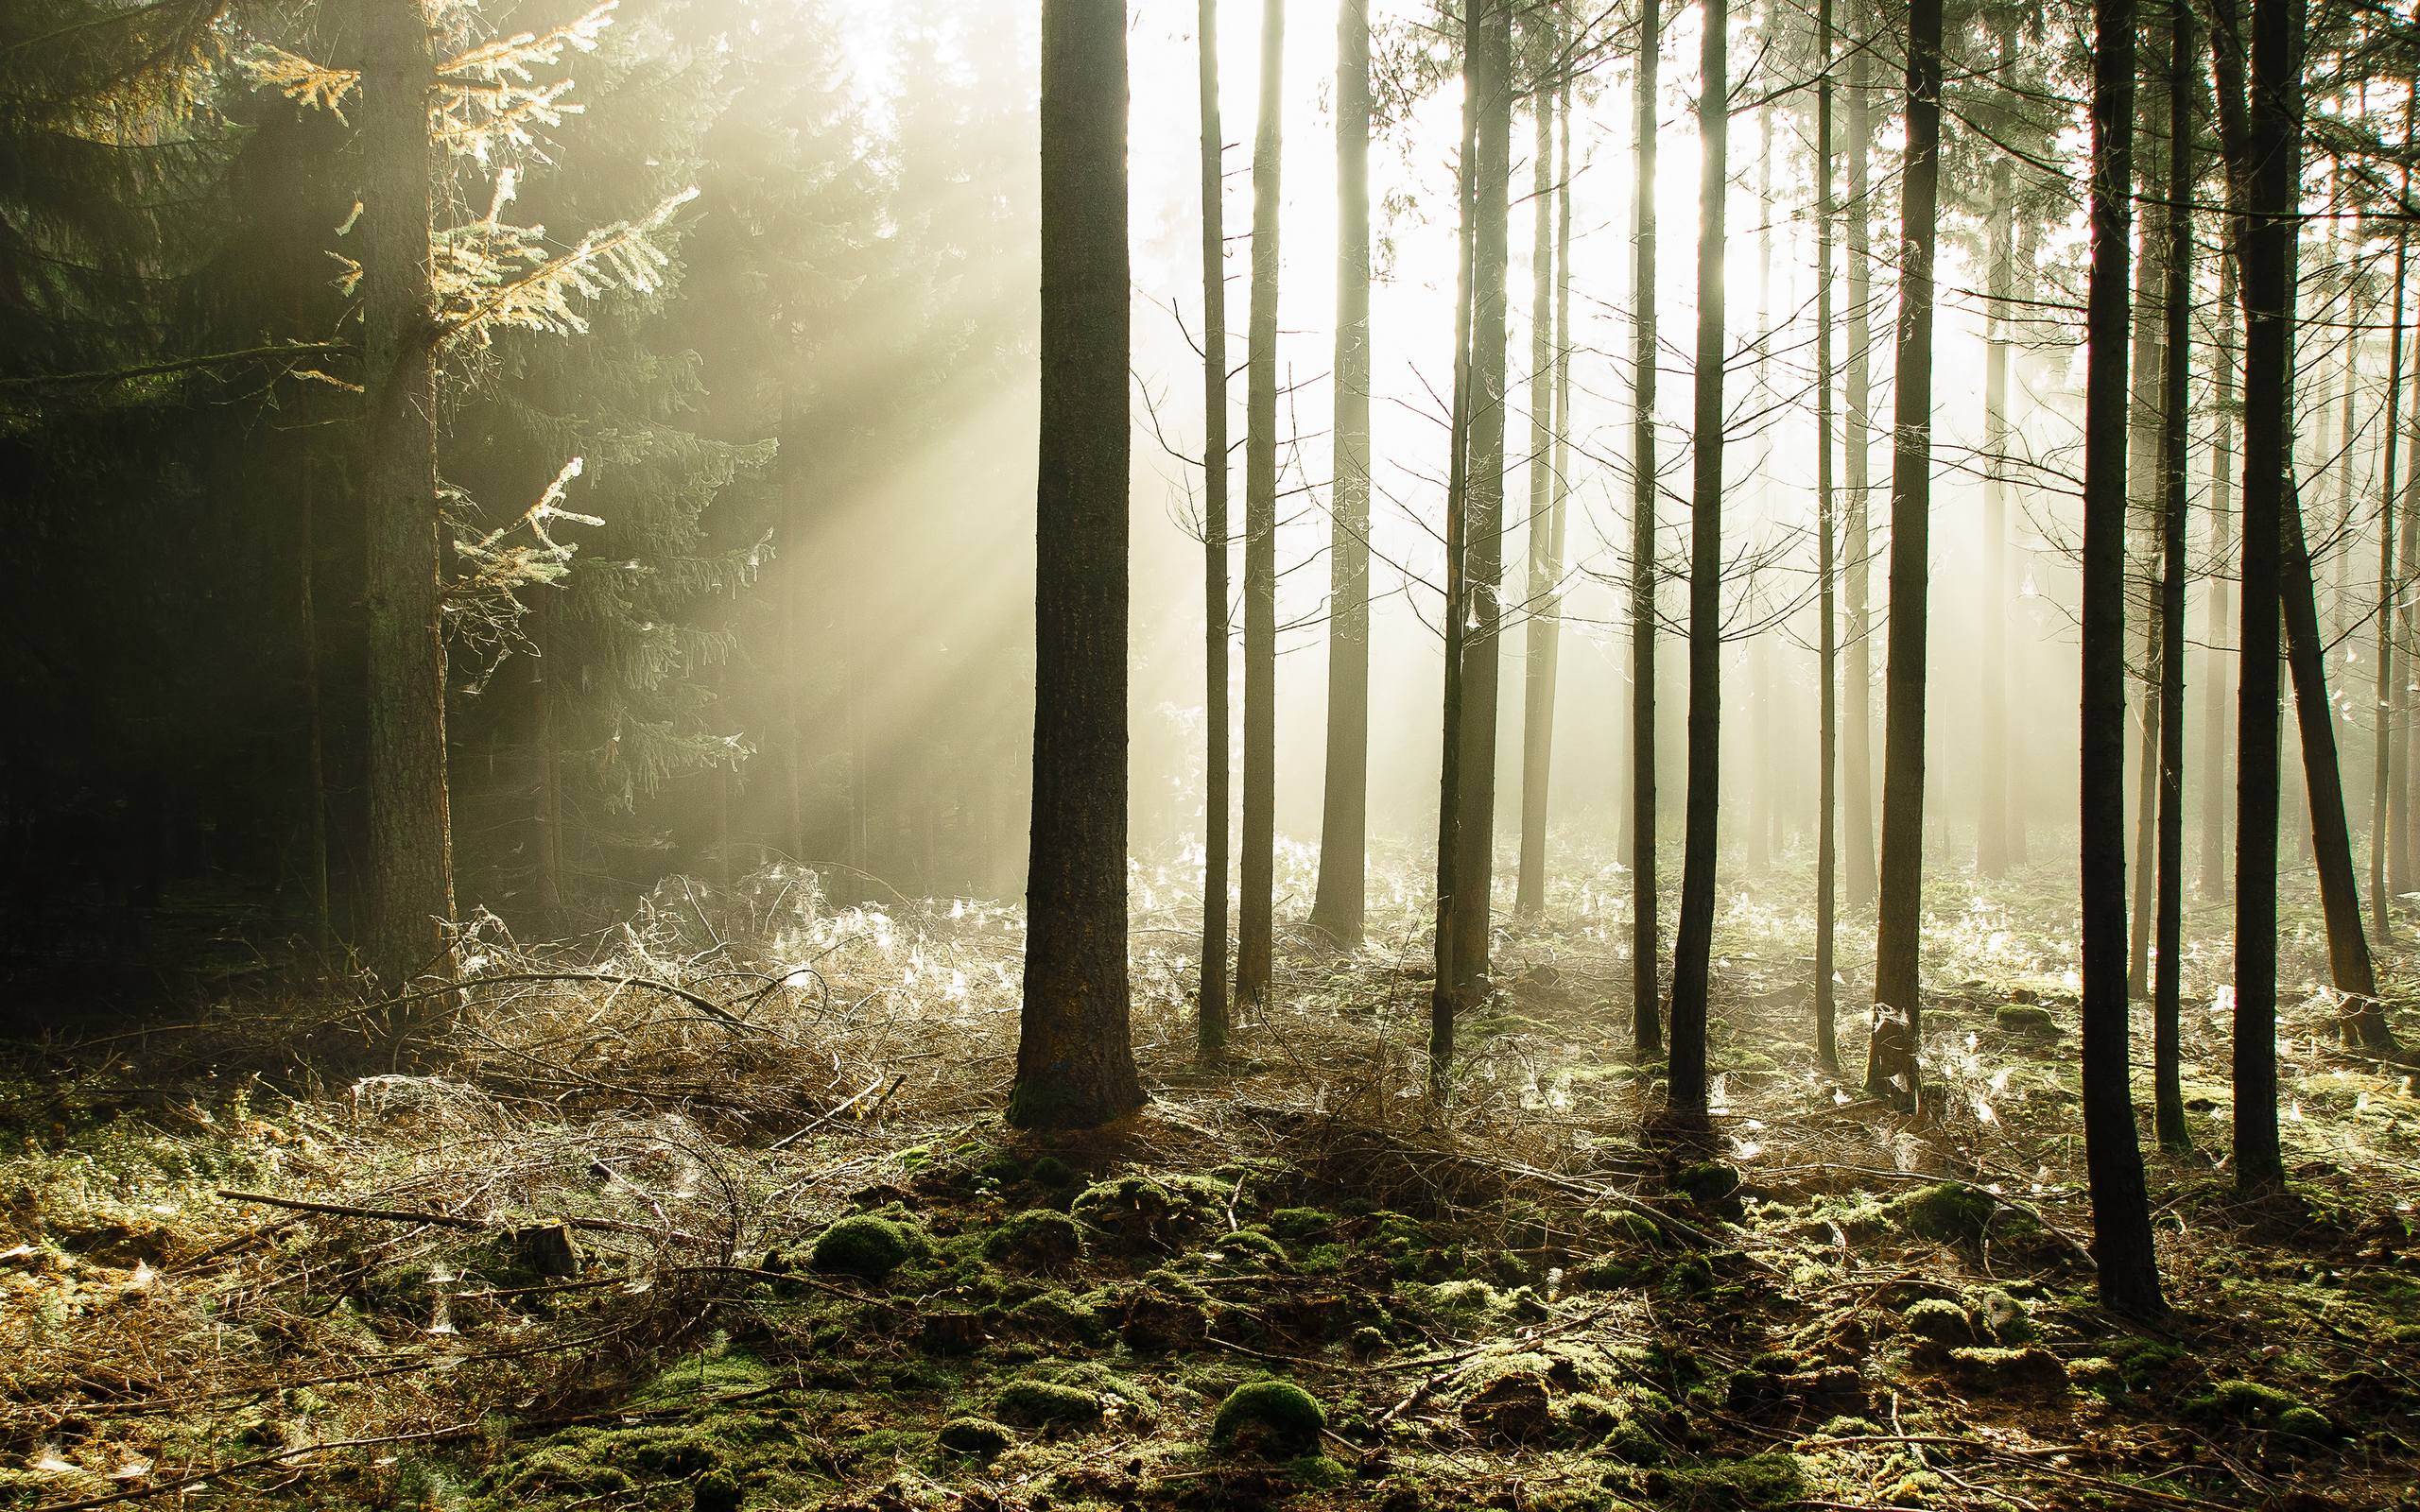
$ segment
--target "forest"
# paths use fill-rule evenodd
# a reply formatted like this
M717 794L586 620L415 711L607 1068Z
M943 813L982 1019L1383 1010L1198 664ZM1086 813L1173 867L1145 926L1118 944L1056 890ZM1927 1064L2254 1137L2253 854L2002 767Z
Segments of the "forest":
M2420 1510L2420 6L2393 0L0 0L0 1508L442 1512L1609 1512Z

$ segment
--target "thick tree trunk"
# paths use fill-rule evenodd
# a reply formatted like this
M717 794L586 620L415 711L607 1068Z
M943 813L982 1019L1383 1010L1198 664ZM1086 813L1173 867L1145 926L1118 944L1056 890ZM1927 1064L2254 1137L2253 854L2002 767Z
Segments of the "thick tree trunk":
M1037 499L1036 704L1023 1014L1009 1122L1027 1128L1096 1127L1144 1103L1130 1046L1127 913L1130 358L1126 30L1123 0L1045 0L1041 97L1041 402Z
M2187 512L2189 494L2189 391L2194 227L2190 208L2195 185L2193 96L2197 88L2189 9L2180 6L2172 9L2168 90L2169 156L2164 256L2164 318L2160 490L2162 501L2157 850L2156 951L2153 970L2155 1132L2163 1148L2180 1152L2190 1145L2181 1088L2181 1004L2185 688L2184 673Z
M1331 576L1325 766L1319 876L1310 922L1344 948L1357 947L1362 939L1365 898L1370 662L1371 352L1370 338L1371 222L1367 181L1371 125L1370 37L1365 0L1340 0L1336 99L1339 198L1333 449Z
M1986 322L1984 536L1985 579L1990 596L1982 619L1981 718L1977 868L1984 878L2002 878L2009 868L2009 706L2006 596L2012 593L2008 558L2008 384L2012 352L2008 335L2014 289L2014 198L2009 162L2003 158L1993 165L1988 254L1991 301Z
M1725 428L1723 381L1727 352L1723 279L1728 175L1728 0L1704 0L1698 119L1702 145L1694 393L1686 785L1683 885L1673 970L1667 1103L1678 1114L1702 1115L1708 1100L1706 1047L1720 807L1722 501Z
M2081 732L2081 863L2083 950L2083 1089L2088 1177L2095 1226L2094 1252L2101 1299L2113 1310L2139 1316L2163 1313L2141 1158L2129 1091L2123 799L2125 664L2127 476L2127 256L2135 45L2133 0L2097 0L2088 327Z
M2235 657L2229 644L2230 563L2235 455L2236 322L2238 312L2236 259L2230 247L2221 250L2219 299L2211 313L2218 334L2214 370L2210 574L2205 658L2204 769L2200 865L2202 893L2214 902L2227 896L2226 815L2230 805L2227 712Z
M1468 580L1472 624L1464 657L1461 838L1455 885L1457 988L1466 993L1482 989L1491 969L1491 926L1504 560L1510 164L1512 111L1511 0L1489 8L1471 43L1479 53L1481 92L1476 147L1477 188L1471 348L1473 387L1467 419Z
M1818 819L1813 1002L1817 1060L1827 1070L1838 1073L1835 977L1838 849L1838 644L1833 456L1833 268L1838 208L1833 201L1833 0L1819 0L1816 122L1817 212L1816 328L1817 501L1819 594Z
M1264 0L1257 125L1253 159L1253 202L1248 343L1244 616L1244 730L1238 945L1236 994L1242 1003L1262 1003L1270 990L1273 969L1276 636L1277 353L1282 189L1283 0Z
M411 0L363 0L360 123L363 176L368 187L357 251L362 268L366 435L362 491L366 515L366 589L369 917L362 962L381 988L400 992L424 972L450 974L444 925L454 915L445 726L445 660L442 646L436 450L436 343L439 334L429 229L437 177L426 106L434 47L422 6Z
M1536 21L1530 31L1534 125L1532 191L1532 284L1530 394L1530 447L1528 470L1530 507L1526 533L1529 573L1523 713L1523 762L1515 916L1534 920L1544 913L1547 867L1546 844L1561 621L1557 592L1562 567L1562 485L1552 455L1558 439L1555 414L1557 266L1553 214L1556 203L1555 94L1547 83L1557 56L1557 38L1549 23Z
M1204 559L1205 746L1203 909L1197 1048L1202 1058L1222 1055L1229 1031L1228 890L1231 820L1229 660L1229 477L1230 473L1227 312L1224 243L1224 139L1219 109L1217 38L1218 0L1198 0L1201 218L1203 299L1204 506L1201 524Z
M1866 1072L1869 1091L1915 1104L1920 1100L1918 1057L1921 1029L1919 970L1925 768L1932 349L1942 71L1943 0L1912 0L1909 37L1907 144L1903 172L1901 307L1894 367L1894 425L1884 784L1874 1005L1876 1026Z
M1661 25L1660 0L1640 0L1638 40L1634 80L1634 201L1632 512L1629 566L1631 654L1631 862L1633 874L1634 1046L1642 1058L1660 1052L1662 1041L1659 970L1656 669L1656 527L1657 459L1655 419L1658 360L1656 193Z
M1877 866L1873 793L1872 709L1872 624L1869 585L1873 551L1870 540L1872 429L1872 180L1870 169L1873 14L1868 0L1851 0L1852 39L1846 60L1846 343L1842 485L1846 496L1842 557L1845 626L1841 752L1845 883L1848 906L1854 913L1871 910L1876 902Z

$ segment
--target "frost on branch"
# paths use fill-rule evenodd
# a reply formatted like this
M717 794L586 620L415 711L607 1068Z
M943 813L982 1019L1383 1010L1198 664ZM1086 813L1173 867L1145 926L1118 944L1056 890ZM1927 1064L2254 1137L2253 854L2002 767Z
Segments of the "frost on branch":
M477 693L510 654L527 646L519 627L529 610L519 596L521 590L558 583L569 571L578 543L557 541L548 525L560 520L600 528L603 520L562 507L568 486L584 470L582 457L569 459L535 503L510 523L480 535L475 526L476 505L458 489L441 490L443 515L460 567L444 593L445 628L453 644L467 649L472 669L466 691Z

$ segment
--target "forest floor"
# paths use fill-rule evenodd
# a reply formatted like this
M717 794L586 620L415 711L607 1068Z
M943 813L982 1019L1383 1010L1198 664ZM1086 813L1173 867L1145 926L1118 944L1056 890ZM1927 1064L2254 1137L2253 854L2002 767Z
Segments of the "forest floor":
M1204 1070L1190 1056L1188 904L1165 872L1137 875L1136 1041L1152 1104L1098 1135L1040 1142L1003 1127L1022 923L1013 910L956 902L827 908L798 873L765 873L724 899L675 882L628 924L569 946L522 950L483 919L465 941L479 986L420 1069L323 1081L361 1045L358 1017L335 1002L242 995L151 1027L14 1051L0 1089L0 1508L113 1505L619 1509L1512 1508L2420 1508L2420 1105L2410 1072L2337 1050L2324 993L2291 993L2282 1036L2291 1197L2245 1205L2207 1157L2150 1157L2170 1326L2124 1325L2092 1303L2077 1108L2071 891L2050 871L1987 885L1943 870L1927 943L1928 1111L1907 1118L1823 1072L1810 1051L1804 873L1734 885L1720 911L1715 1143L1685 1148L1647 1135L1658 1071L1630 1058L1622 878L1608 869L1560 887L1547 921L1499 937L1497 995L1469 1019L1451 1115L1433 1120L1423 1096L1424 964L1409 866L1381 876L1372 946L1344 958L1293 936L1273 1005L1240 1029L1231 1064ZM2205 1149L2225 1147L2224 907L2193 920L2186 1092ZM2303 892L2289 898L2288 977L2319 977L2317 933Z

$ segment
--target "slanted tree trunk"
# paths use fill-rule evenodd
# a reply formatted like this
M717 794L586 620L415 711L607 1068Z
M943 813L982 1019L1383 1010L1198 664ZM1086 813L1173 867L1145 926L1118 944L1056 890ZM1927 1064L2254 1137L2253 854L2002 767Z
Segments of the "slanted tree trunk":
M1468 579L1472 622L1464 661L1461 840L1455 883L1457 988L1467 994L1483 988L1491 968L1491 903L1495 834L1504 556L1511 107L1511 0L1487 8L1470 43L1481 54L1478 77L1483 85L1476 143L1477 193L1474 252L1471 406L1467 414Z
M1693 422L1693 480L1688 650L1689 688L1683 885L1674 957L1667 1104L1674 1112L1694 1117L1705 1112L1707 1098L1706 1045L1720 805L1722 502L1725 433L1723 381L1727 357L1723 279L1728 174L1728 0L1704 0L1698 119L1702 145Z
M2155 1127L2161 1147L2178 1152L2190 1146L2181 1087L2181 988L2184 784L2186 556L2189 487L2189 399L2193 256L2192 198L2195 185L2193 98L2197 89L2189 7L2171 8L2168 90L2169 156L2164 256L2164 365L2161 411L2162 573L2160 612L2156 941L2153 982Z
M1868 0L1851 0L1852 41L1846 60L1846 345L1842 482L1846 497L1842 549L1845 649L1841 751L1845 882L1849 909L1860 912L1874 908L1877 887L1872 752L1872 626L1869 581L1873 554L1869 530L1872 443L1872 180L1870 171L1872 68L1871 46L1875 21Z
M2205 636L2208 696L2204 703L2204 769L2200 865L2202 892L2210 900L2224 899L2227 891L2226 814L2233 799L2228 785L2227 706L2235 660L2229 643L2230 564L2235 458L2236 323L2238 307L2236 259L2231 246L2221 249L2219 299L2211 313L2218 331L2214 378L2212 464L2210 495L2211 533L2210 582Z
M1817 210L1816 330L1817 499L1819 596L1818 819L1813 1002L1816 1053L1821 1066L1838 1074L1835 966L1837 921L1838 828L1837 823L1838 660L1833 455L1833 268L1838 208L1833 201L1833 0L1819 0L1816 127Z
M1925 762L1932 341L1942 75L1943 0L1912 0L1910 22L1907 87L1907 144L1903 172L1901 307L1894 368L1894 423L1883 817L1874 999L1876 1028L1869 1053L1867 1086L1874 1092L1918 1103L1921 1017L1919 972Z
M1204 507L1201 523L1204 558L1205 665L1205 756L1203 916L1197 1045L1201 1057L1215 1058L1223 1053L1229 1028L1228 887L1230 840L1229 565L1229 421L1223 184L1224 139L1219 109L1217 38L1218 0L1198 0L1201 214L1203 300Z
M2157 1276L2144 1173L2129 1091L2123 801L2125 666L2128 375L2128 257L2135 38L2133 0L2096 0L2085 462L2081 744L2081 816L2083 1093L2099 1288L2105 1306L2132 1315L2155 1315L2165 1311Z
M1362 939L1365 898L1370 662L1371 348L1370 343L1371 225L1368 177L1371 123L1370 35L1365 0L1339 0L1336 104L1339 197L1333 450L1331 576L1325 765L1319 875L1310 922L1344 948L1357 947Z
M433 281L430 224L437 179L426 101L435 58L424 8L414 0L362 0L361 171L368 188L356 251L361 265L366 430L362 460L367 557L364 609L368 708L368 924L362 962L381 988L400 992L424 972L450 974L444 925L454 917L436 455L438 301Z
M1277 357L1280 260L1284 0L1263 0L1258 113L1253 158L1253 204L1248 341L1244 619L1244 737L1239 928L1236 996L1245 1003L1261 1004L1270 990L1273 967L1276 624Z
M1662 1041L1659 971L1656 678L1656 525L1657 452L1654 431L1658 361L1656 194L1661 23L1660 0L1640 0L1634 87L1634 204L1632 510L1629 570L1631 653L1631 862L1633 874L1634 1046L1642 1059L1660 1051Z
M2370 888L2374 924L2381 944L2393 941L2389 866L2403 805L2394 786L2394 744L2399 705L2394 618L2398 581L2396 549L2396 481L2401 425L2402 349L2409 246L2408 230L2399 222L2394 249L2383 447L2379 478L2379 568L2375 642L2373 813L2370 840ZM2417 99L2408 91L2404 132L2408 147L2411 138ZM2410 167L2401 168L2401 198L2410 198Z
M1991 301L1986 321L1984 536L1985 578L1990 595L1982 618L1981 726L1979 757L1980 775L1977 849L1977 869L1984 878L2002 878L2009 868L2009 696L2005 596L2012 591L2008 559L2008 385L2011 357L2009 313L2014 296L2014 197L2009 161L2003 157L1993 164L1988 238Z
M1442 624L1444 655L1435 921L1435 972L1432 986L1427 1086L1431 1105L1442 1105L1449 1091L1460 995L1455 889L1458 880L1463 808L1461 799L1465 653L1468 643L1468 435L1473 386L1471 337L1478 191L1477 138L1485 63L1475 42L1482 21L1474 14L1463 49L1464 98L1461 148L1457 163L1459 207L1454 362L1444 542L1444 586ZM1489 0L1474 0L1475 10Z
M1561 621L1557 590L1562 570L1563 489L1554 455L1557 443L1555 399L1557 370L1555 305L1558 284L1554 217L1556 202L1555 95L1547 80L1555 66L1559 40L1549 21L1537 20L1529 32L1534 106L1531 343L1530 388L1530 430L1527 613L1519 856L1515 916L1534 920L1545 912L1546 844Z
M2234 1153L2238 1189L2253 1194L2283 1186L2275 1057L2280 578L2291 428L2293 319L2301 117L2298 45L2303 0L2253 0L2252 85L2246 86L2238 0L2212 0L2214 69L2234 217L2234 241L2245 324L2245 390L2263 399L2245 410L2238 726L2238 773L2235 887Z
M1130 1046L1127 911L1130 362L1126 30L1123 0L1044 0L1041 93L1041 397L1037 498L1036 701L1025 975L1017 1065L1007 1113L1011 1125L1029 1128L1097 1127L1145 1102Z

